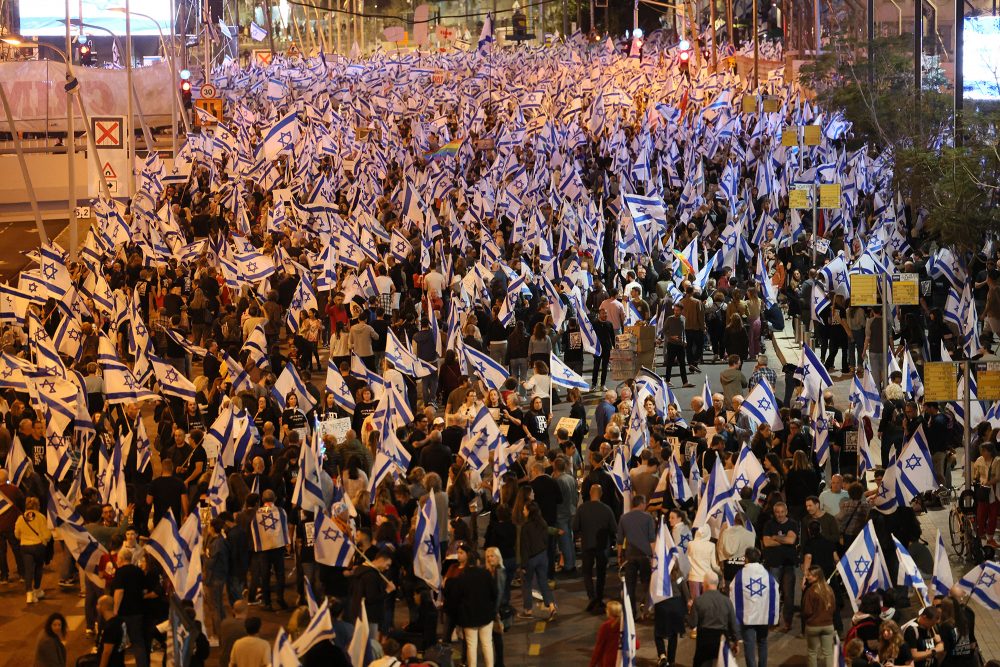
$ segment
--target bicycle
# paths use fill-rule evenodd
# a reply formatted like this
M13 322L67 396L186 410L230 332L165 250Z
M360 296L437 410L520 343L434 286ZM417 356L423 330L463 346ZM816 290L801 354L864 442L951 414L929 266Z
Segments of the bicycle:
M974 494L970 489L966 489L958 496L958 502L953 505L949 515L949 531L951 544L956 555L972 562L982 562L984 555L976 524Z

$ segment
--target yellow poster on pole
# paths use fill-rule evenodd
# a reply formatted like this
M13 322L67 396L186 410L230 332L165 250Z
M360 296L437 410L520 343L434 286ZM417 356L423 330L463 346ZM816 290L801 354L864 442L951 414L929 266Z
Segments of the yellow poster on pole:
M925 362L924 367L924 402L948 402L957 400L957 364L950 362Z
M798 145L798 135L796 129L791 129L782 131L781 145L787 147L793 147Z
M777 113L779 110L779 104L777 96L765 96L763 100L763 113Z
M878 279L876 275L870 274L850 274L850 298L852 306L874 306L879 305L878 292Z
M809 188L794 188L789 191L789 207L795 209L805 209L812 208L809 199Z
M804 145L809 146L818 146L821 142L821 128L817 125L806 125L804 128Z
M919 279L918 274L912 273L898 273L892 275L892 300L895 305L919 305Z
M820 194L818 207L824 209L836 209L841 207L841 185L839 184L827 184L819 186Z
M742 98L742 109L744 114L748 114L755 113L757 109L757 100L755 96L751 95L744 95Z
M1000 400L1000 362L977 363L977 397L981 400L995 401Z

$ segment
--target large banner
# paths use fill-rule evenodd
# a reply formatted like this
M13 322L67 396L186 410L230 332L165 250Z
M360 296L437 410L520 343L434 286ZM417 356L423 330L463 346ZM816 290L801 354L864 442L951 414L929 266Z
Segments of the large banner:
M19 129L25 132L66 131L65 64L51 61L0 62L0 80L6 92L14 119ZM127 116L127 74L125 70L104 70L77 66L74 71L78 79L88 116ZM169 125L174 82L171 80L169 64L163 61L152 66L134 69L133 80L141 107L141 112L147 123L153 126ZM75 129L81 133L84 127L78 108L74 103ZM135 128L140 127L139 115L140 109L133 105Z

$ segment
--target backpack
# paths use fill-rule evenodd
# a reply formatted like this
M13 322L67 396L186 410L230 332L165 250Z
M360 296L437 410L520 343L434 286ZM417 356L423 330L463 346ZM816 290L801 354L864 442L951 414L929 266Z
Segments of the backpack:
M841 645L841 649L845 658L847 657L846 653L846 649L851 640L857 638L857 636L859 629L865 626L870 626L878 630L878 625L872 616L860 621L852 626L845 635Z

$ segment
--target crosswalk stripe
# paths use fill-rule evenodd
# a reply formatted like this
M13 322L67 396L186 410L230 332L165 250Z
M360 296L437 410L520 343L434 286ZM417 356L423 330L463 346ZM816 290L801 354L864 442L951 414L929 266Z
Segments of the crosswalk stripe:
M528 654L530 656L536 656L540 655L541 645L536 643L529 645Z
M82 625L85 619L84 615L78 614L74 614L76 615L71 615L66 618L66 623L68 631L75 631L79 629Z
M547 625L545 621L539 621L535 623L534 633L544 633Z

